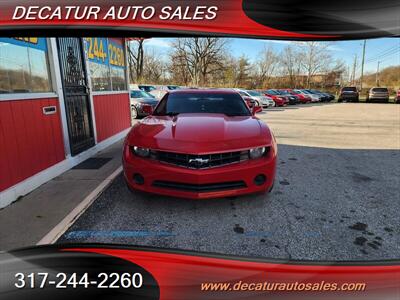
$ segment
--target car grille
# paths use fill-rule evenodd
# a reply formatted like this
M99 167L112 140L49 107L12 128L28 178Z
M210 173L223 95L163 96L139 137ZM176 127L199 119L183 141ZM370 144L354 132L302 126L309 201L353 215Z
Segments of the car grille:
M214 154L198 155L188 154L183 154L171 152L157 151L151 151L151 158L157 160L161 162L179 166L182 167L194 169L204 169L216 167L235 163L243 161L248 159L248 151L242 151L230 152Z
M238 181L218 183L202 184L192 184L175 182L167 181L154 181L153 186L161 188L171 189L178 190L193 192L213 192L218 191L238 189L247 187L245 181Z

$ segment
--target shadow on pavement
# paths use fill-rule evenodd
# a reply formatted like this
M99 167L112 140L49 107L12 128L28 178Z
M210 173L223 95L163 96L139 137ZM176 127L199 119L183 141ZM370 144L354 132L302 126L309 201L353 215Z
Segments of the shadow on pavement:
M94 242L152 246L258 257L319 260L356 260L395 259L400 257L400 220L397 215L400 210L400 154L398 150L346 150L284 145L279 145L280 153L275 188L271 194L251 195L235 198L204 200L187 200L129 191L120 175L113 183L58 241L59 243L80 242Z

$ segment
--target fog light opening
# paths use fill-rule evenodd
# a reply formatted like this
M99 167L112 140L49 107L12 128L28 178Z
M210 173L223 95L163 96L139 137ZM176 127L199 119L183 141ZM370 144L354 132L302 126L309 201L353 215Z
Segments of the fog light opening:
M254 179L254 183L259 186L264 184L266 181L266 176L264 174L261 174L257 175Z
M139 185L143 185L144 183L144 177L140 174L137 173L133 175L133 179L135 183Z

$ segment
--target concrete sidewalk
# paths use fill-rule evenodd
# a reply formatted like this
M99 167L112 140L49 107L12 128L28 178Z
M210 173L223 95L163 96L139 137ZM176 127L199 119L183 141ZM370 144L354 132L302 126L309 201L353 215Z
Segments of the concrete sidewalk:
M35 190L9 206L0 210L0 228L2 228L0 236L0 251L35 245L45 236L94 190L121 165L122 146L123 140L120 141L97 153L94 157L113 158L98 169L71 169L50 181L44 184Z

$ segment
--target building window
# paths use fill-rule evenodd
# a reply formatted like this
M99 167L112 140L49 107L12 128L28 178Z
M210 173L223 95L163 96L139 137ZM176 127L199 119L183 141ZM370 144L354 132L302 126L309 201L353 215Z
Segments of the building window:
M28 93L51 92L52 88L49 70L47 44L46 38L29 38L0 38L0 94L19 93Z
M92 85L92 89L95 91L110 91L111 89L111 80L109 72L109 67L103 64L100 64L95 62L89 61L89 67Z
M89 73L91 77L92 87L92 91L122 91L126 90L126 73L124 44L121 39L103 38L95 37L97 38L85 38L85 45L89 62Z

